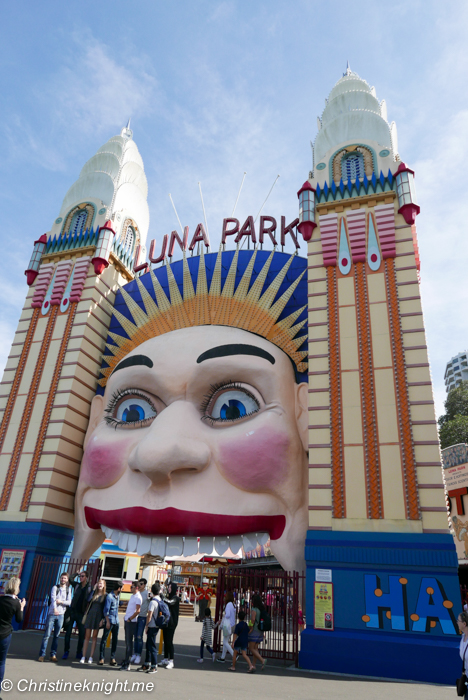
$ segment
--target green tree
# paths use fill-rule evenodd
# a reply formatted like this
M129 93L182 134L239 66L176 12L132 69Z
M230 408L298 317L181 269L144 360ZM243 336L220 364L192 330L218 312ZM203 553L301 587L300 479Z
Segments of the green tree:
M446 413L441 416L438 421L439 425L439 435L442 449L455 444L464 443L468 443L468 381L463 381L460 385L450 391L444 404Z
M438 431L442 449L457 444L464 443L468 443L468 416L457 415L454 419L443 424Z

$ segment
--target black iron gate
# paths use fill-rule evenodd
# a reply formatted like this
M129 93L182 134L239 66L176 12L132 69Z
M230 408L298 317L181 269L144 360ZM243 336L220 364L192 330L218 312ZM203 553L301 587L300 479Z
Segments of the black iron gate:
M83 559L72 559L68 557L46 557L42 555L37 555L34 560L32 572L26 597L27 604L24 612L23 629L31 629L44 630L48 612L49 600L52 587L58 583L62 573L68 573L71 579L83 569L88 571L91 584L95 584L101 575L102 559L89 560Z
M299 641L299 606L304 611L305 576L297 572L288 572L281 570L267 570L232 568L219 568L218 576L215 621L221 620L223 614L225 593L229 591L233 592L236 611L243 610L246 615L246 620L250 619L252 596L257 593L261 595L263 602L271 617L271 630L265 633L264 641L259 650L261 655L266 658L282 660L284 662L291 662L298 666ZM222 647L222 632L219 627L215 632L214 650L219 651Z

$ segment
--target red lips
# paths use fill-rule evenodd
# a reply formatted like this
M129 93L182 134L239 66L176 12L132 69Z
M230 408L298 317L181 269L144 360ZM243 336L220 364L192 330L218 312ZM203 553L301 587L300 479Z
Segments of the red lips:
M272 541L281 537L285 527L286 519L284 515L269 516L265 515L257 516L222 515L184 511L173 508L168 508L161 510L152 510L141 507L132 507L115 510L102 510L89 507L85 507L85 515L88 526L93 529L99 529L101 525L113 529L141 535L158 536L218 536L241 535L253 532L268 532Z

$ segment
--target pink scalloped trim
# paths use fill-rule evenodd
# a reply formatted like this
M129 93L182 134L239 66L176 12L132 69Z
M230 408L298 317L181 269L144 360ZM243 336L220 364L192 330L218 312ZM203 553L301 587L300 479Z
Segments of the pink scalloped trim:
M366 262L366 213L365 209L359 209L347 213L348 231L351 249L353 263L362 262Z
M338 218L337 214L329 214L319 216L324 266L336 266L337 262L338 225Z
M78 259L75 265L74 274L70 295L70 301L75 302L80 302L81 296L88 273L91 257L89 256Z
M46 263L41 265L37 279L34 288L34 293L31 305L34 308L39 308L41 307L49 285L54 269L54 263Z
M71 269L73 264L71 260L65 260L67 261L62 261L57 264L57 268L51 299L51 305L60 305L63 294L70 275Z

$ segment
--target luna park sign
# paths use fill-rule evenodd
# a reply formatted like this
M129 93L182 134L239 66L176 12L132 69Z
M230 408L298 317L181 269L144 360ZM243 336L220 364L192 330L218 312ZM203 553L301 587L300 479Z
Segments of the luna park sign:
M286 217L282 215L279 232L276 219L271 216L261 216L256 230L254 216L248 216L241 227L239 219L231 217L223 219L221 242L223 246L231 239L236 245L243 244L247 240L249 244L262 246L266 240L272 243L275 248L278 244L277 235L279 239L279 244L283 247L286 243L287 235L291 238L296 249L301 248L295 230L299 222L298 218L286 225ZM163 262L166 257L172 258L176 243L184 253L187 249L192 252L198 244L204 244L207 248L211 247L209 237L203 224L199 222L189 244L189 226L184 227L182 239L176 231L164 235L160 252L157 255L156 244L156 239L151 240L148 258L152 264ZM134 269L142 269L145 265Z

